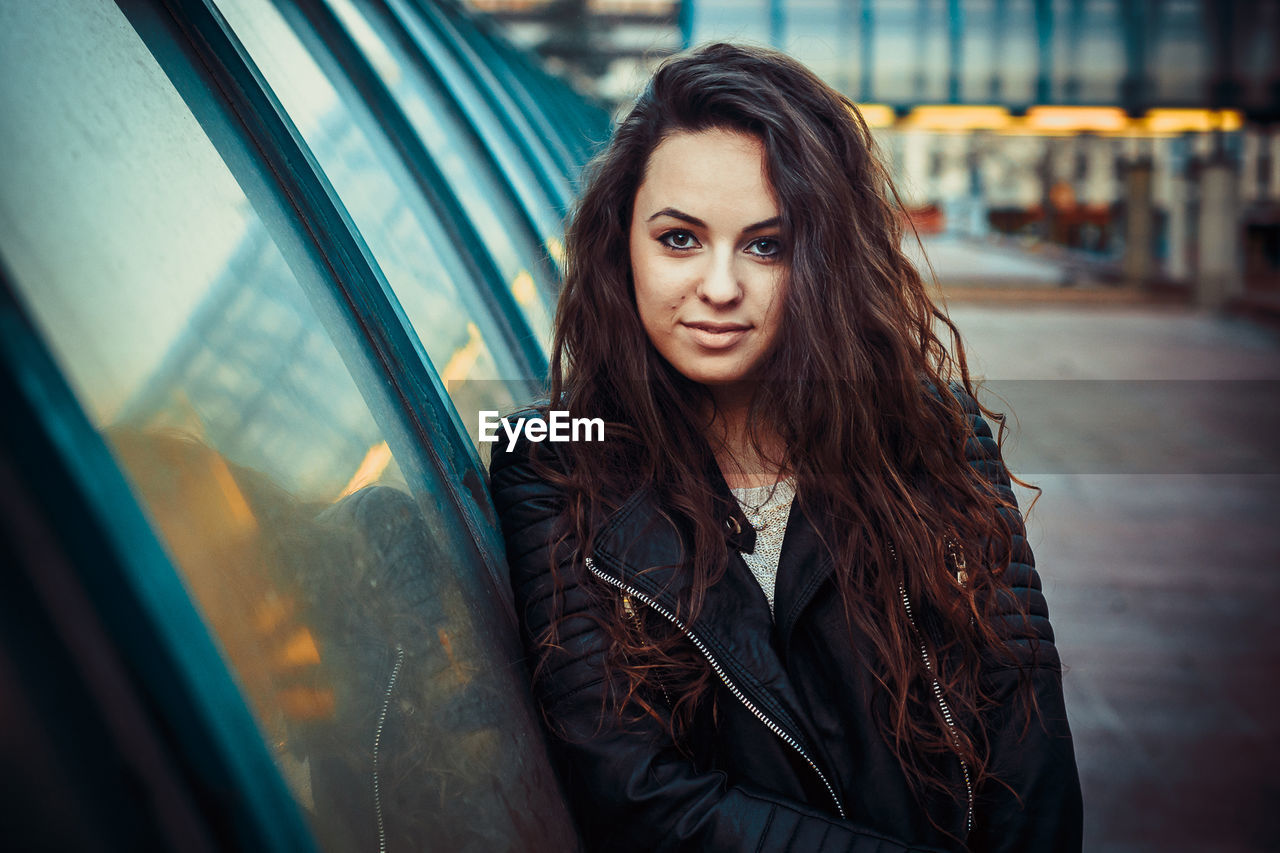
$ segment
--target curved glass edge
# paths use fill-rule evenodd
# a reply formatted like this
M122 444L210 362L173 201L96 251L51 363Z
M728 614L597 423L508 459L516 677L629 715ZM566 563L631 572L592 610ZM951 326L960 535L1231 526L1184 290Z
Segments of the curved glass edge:
M392 143L396 156L422 187L422 195L433 205L442 224L459 232L458 251L464 254L482 285L479 291L491 314L500 324L507 346L520 357L524 372L520 379L535 383L547 370L546 353L499 271L498 262L465 213L462 203L428 151L394 97L342 23L324 3L272 0L337 87L349 86L356 96L353 101L366 105L368 121L378 121L377 133L382 134Z
M368 371L360 380L368 387L381 387L389 378L408 420L409 438L439 473L450 498L488 568L490 584L512 626L514 615L496 514L485 487L482 462L425 351L351 221L287 116L216 8L203 0L116 0L187 105L263 219L350 366ZM370 355L384 367L385 375L374 375L364 364Z
M61 467L89 510L89 518L67 518L66 541L100 540L108 545L105 553L92 553L93 564L74 561L81 580L99 606L99 616L139 675L142 689L163 713L163 730L171 731L182 754L205 787L200 793L206 806L214 798L242 850L316 851L302 814L279 773L249 709L171 562L144 516L114 458L84 412L14 294L0 258L0 369L12 376L20 399L11 402L9 418L24 410L32 416L31 428L55 449L49 458L30 461L41 469L26 479L37 484L54 480L49 469Z
M476 67L487 69L486 81L489 85L505 88L510 98L520 109L527 123L537 129L538 136L559 171L566 179L571 178L575 166L574 157L565 141L552 125L536 99L519 75L515 74L511 65L492 43L481 37L471 18L448 1L434 4L443 13L453 32L466 46Z
M454 45L417 6L398 0L387 0L370 6L384 22L397 30L397 40L413 44L412 50L424 68L441 80L442 88L512 180L518 183L518 193L526 214L535 222L543 239L559 234L568 200L550 183L548 173L529 158L529 153L488 99L481 85L465 62L458 56Z
M555 205L557 216L564 217L572 203L572 192L568 178L557 165L546 141L530 125L523 112L516 104L512 94L495 80L493 70L480 61L472 47L457 31L452 21L433 3L409 0L422 22L440 37L456 61L464 70L484 102L474 106L488 109L518 148ZM396 6L404 0L389 0Z
M577 153L576 166L580 169L607 139L612 127L611 110L601 102L577 90L566 80L553 74L541 65L534 53L511 42L492 18L468 13L458 0L447 0L449 6L457 9L457 18L473 31L476 39L489 45L491 50L506 62L514 77L528 88L537 90L539 103L545 109L554 109L553 126ZM576 173L569 178L576 179Z
M609 131L609 112L573 89L563 80L554 77L533 62L528 53L512 45L496 28L492 20L469 12L456 0L446 0L439 4L452 21L456 30L515 93L517 102L525 109L530 119L555 146L566 177L571 184L575 183L581 169Z
M432 51L442 50L433 41L425 50L423 40L415 37L397 16L383 4L351 0L306 0L307 7L321 5L338 18L347 35L358 43L359 52L370 62L407 120L416 143L424 147L439 164L456 198L466 207L469 218L478 225L496 218L505 232L506 247L497 249L504 279L537 336L536 346L545 353L551 337L551 316L559 289L560 269L545 248L561 226L526 166L517 159L513 144L496 139L491 123L480 127L463 108L449 81L458 71L452 62L442 69L432 62Z

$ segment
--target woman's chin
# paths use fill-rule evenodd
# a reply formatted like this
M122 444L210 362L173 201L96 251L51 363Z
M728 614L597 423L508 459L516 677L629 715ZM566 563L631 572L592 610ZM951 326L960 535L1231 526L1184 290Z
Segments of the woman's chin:
M748 404L753 396L758 385L758 381L754 375L736 371L732 372L712 372L699 376L687 377L707 389L720 406L727 406L735 407L739 404Z
M733 386L749 381L753 376L759 359L745 359L738 353L734 357L707 357L683 359L678 362L668 361L678 372L690 381L715 389L727 386Z
M714 390L729 387L745 382L747 378L747 372L738 370L712 369L679 371L689 380L708 387Z

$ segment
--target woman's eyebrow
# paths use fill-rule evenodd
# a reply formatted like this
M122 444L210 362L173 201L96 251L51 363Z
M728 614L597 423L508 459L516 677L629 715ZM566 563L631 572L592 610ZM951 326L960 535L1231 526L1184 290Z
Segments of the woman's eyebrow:
M674 208L668 207L656 212L645 221L650 222L662 216L668 216L702 228L707 228L706 223L691 215ZM742 229L743 234L774 227L780 224L780 217L776 216L750 225Z
M775 216L748 226L742 230L742 234L775 227L780 224L780 216Z
M660 210L649 217L645 222L650 222L662 216L669 216L699 227L706 228L706 223L699 219L674 208L668 207Z

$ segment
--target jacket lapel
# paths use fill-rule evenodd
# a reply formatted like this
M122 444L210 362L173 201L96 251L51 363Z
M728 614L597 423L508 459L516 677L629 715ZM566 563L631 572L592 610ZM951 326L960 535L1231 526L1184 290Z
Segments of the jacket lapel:
M695 624L689 626L682 617L680 602L687 601L689 574L683 570L686 549L681 534L673 522L663 514L653 486L646 486L625 502L610 518L597 538L593 555L596 563L625 585L681 621L681 627L724 672L718 674L744 693L746 698L800 742L811 745L815 742L801 704L773 641L775 627L764 595L738 551L754 548L754 532L743 517L739 521L742 533L735 533L731 524L725 527L730 560L724 577L708 591ZM793 546L790 526L782 557L792 563L793 573L800 573L814 537L802 537ZM793 506L792 522L797 516Z
M620 580L634 579L641 590L652 594L674 614L689 583L688 573L681 571L685 558L684 539L672 520L662 510L660 498L653 484L649 482L626 500L606 521L597 539L593 556L612 568ZM713 456L708 451L704 474L715 496L715 510L731 554L755 549L756 534L729 489Z
M690 580L682 569L685 558L685 549L682 537L672 520L662 512L652 485L646 485L634 494L611 515L596 538L593 554L594 559L620 581L634 588L673 614L678 612L678 604L684 597Z
M778 567L774 611L779 648L785 659L792 631L801 614L833 570L833 562L830 550L822 541L801 501L798 497L791 509Z

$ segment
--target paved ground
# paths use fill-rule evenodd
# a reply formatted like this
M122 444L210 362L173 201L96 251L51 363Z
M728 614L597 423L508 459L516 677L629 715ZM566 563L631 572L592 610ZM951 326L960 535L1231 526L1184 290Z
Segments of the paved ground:
M951 313L965 335L977 367L1018 414L1022 428L1007 453L1012 466L1044 489L1028 523L1067 671L1065 683L1086 800L1086 852L1105 853L1280 850L1280 509L1280 333L1167 305L1062 302L1049 299L1038 304L966 303L957 289ZM1036 276L1028 288L1059 289L1050 276Z
M925 253L920 252L921 246L909 238L904 240L903 245L906 252L918 268L925 269L920 260L926 255L936 275L950 281L970 283L980 281L992 286L1038 284L1057 285L1067 280L1069 271L1053 259L1042 254L1013 246L1001 246L985 242L980 244L968 239L944 234L921 236Z

